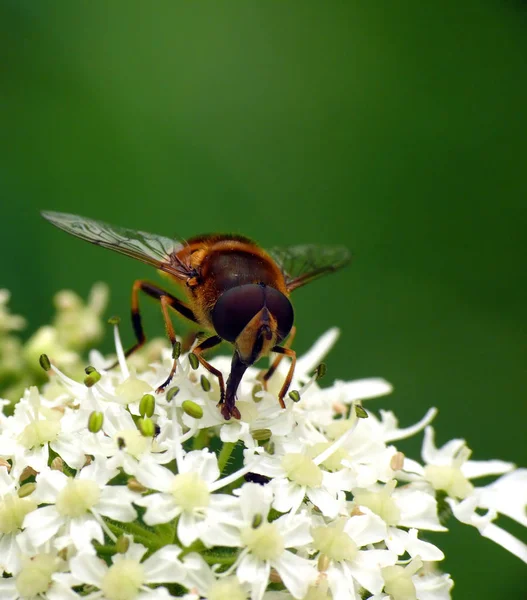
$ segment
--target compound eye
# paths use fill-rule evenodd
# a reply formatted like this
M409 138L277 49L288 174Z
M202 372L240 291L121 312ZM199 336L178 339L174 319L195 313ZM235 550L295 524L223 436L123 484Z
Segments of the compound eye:
M232 288L221 295L214 308L212 314L212 319L214 327L217 333L221 338L233 343L245 327L251 320L265 305L266 296L263 287L257 284L247 284Z
M277 332L278 336L277 343L284 339L289 333L293 325L294 319L294 313L292 305L288 298L279 291L271 287L266 287L266 305L270 312L277 322Z

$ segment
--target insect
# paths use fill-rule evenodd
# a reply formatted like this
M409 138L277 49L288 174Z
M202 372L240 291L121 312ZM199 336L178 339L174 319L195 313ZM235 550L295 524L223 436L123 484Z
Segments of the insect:
M127 357L146 342L139 306L139 291L159 301L169 339L173 346L174 361L169 376L156 390L159 394L168 386L176 371L180 346L169 313L171 308L187 319L202 326L210 334L191 351L204 368L218 379L220 394L219 404L222 416L227 420L241 417L236 402L236 393L245 371L261 357L273 352L279 355L261 378L265 388L284 355L291 359L289 370L278 396L279 404L285 409L284 398L292 381L297 355L290 347L295 334L294 313L289 297L292 291L324 275L334 272L349 262L350 254L346 248L309 245L278 248L265 251L249 238L237 235L210 234L182 240L114 226L103 222L65 213L43 211L42 216L60 229L87 241L134 258L154 267L174 280L185 292L186 302L147 280L136 280L132 286L131 316L136 342L126 353ZM227 386L221 372L204 359L203 353L225 340L235 346Z

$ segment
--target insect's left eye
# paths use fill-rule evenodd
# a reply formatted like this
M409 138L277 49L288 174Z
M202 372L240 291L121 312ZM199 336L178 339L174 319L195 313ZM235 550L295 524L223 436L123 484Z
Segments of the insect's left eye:
M264 288L256 284L248 284L232 288L221 295L214 308L212 315L212 319L216 332L223 339L233 343L249 322L265 305L265 295Z

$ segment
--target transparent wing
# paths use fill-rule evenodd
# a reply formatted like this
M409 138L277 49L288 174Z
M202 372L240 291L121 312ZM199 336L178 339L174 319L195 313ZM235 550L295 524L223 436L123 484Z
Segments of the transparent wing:
M184 242L145 232L115 226L99 221L71 214L48 211L42 211L42 216L57 227L75 236L99 246L118 252L172 274L179 278L187 277L187 268L176 257L176 253L184 247Z
M313 280L330 273L334 272L348 264L352 258L348 249L342 246L323 246L311 244L272 248L267 251L280 267L285 277L287 288L291 291L308 283Z

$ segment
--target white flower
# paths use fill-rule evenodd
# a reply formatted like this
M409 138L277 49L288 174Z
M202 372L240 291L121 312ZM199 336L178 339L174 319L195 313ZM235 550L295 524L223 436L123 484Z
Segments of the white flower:
M371 600L448 600L453 581L435 569L444 556L439 548L423 539L423 530L446 531L437 514L450 507L454 515L527 562L527 546L495 522L501 514L526 526L527 471L501 461L472 461L464 440L454 440L436 449L430 424L438 410L430 408L419 422L402 428L393 412L365 410L361 403L392 392L392 385L378 377L320 387L318 365L339 336L336 328L329 331L298 361L291 387L300 393L286 398L283 410L276 399L291 361L285 358L263 391L260 369L249 367L236 394L241 419L224 420L218 407L219 384L201 365L194 372L187 355L178 356L176 373L169 388L157 394L159 383L167 378L173 364L172 351L156 342L127 361L116 326L114 331L118 368L108 369L109 361L93 350L85 383L71 379L52 363L66 359L77 374L84 365L78 351L101 332L100 314L106 300L104 289L98 289L87 308L71 291L57 295L58 316L53 326L41 330L18 354L37 363L34 355L44 343L51 344L51 380L40 392L31 387L9 416L0 416L0 599L68 600L82 596L91 600L170 600L176 592L184 600L357 600L369 594ZM395 444L425 429L421 463L404 456ZM22 323L5 316L5 296L0 291L0 336L4 319L10 329ZM227 379L231 358L220 356L210 361ZM2 336L0 375L5 368L10 336ZM477 488L474 479L486 475L503 475L492 483ZM41 365L48 369L49 358L42 356ZM137 514L133 504L143 507Z
M327 578L334 598L355 600L358 590L362 587L372 593L379 593L383 587L383 581L381 569L386 566L395 564L397 560L397 554L386 549L373 549L373 545L382 541L386 534L386 527L382 520L371 513L360 515L355 515L347 519L342 518L327 525L320 525L312 529L312 533L314 540L313 545L319 553L320 560L326 560L329 564L324 566L323 572Z
M71 589L75 583L69 575L59 572L67 567L66 562L53 553L47 552L42 552L31 556L27 555L21 557L21 564L14 577L6 579L0 579L0 599L7 600L78 600L79 596Z
M147 584L159 584L175 582L185 585L185 571L179 559L181 549L174 545L168 545L159 550L144 561L140 561L148 549L140 544L131 543L126 553L114 555L112 564L109 568L104 561L92 554L80 553L70 560L71 573L78 582L93 586L102 592L94 596L106 600L161 600L170 596L164 588L149 589Z
M205 544L211 546L221 540L221 545L228 546L236 545L237 541L233 533L233 525L238 522L238 499L232 495L212 493L242 476L248 469L244 469L226 478L219 479L220 473L216 456L206 449L182 455L178 461L178 473L174 474L168 469L151 461L146 460L140 463L135 474L138 480L145 486L162 493L148 495L136 500L135 503L147 508L144 519L148 525L166 523L178 517L177 536L184 546L188 546L198 538Z
M102 544L104 540L102 515L124 522L133 521L137 516L132 504L138 496L125 486L105 484L117 474L117 470L110 470L98 460L80 470L75 478L67 477L63 472L46 469L39 474L36 479L37 487L34 495L37 500L45 505L30 513L25 517L23 538L27 537L36 548L60 534L61 538L55 538L56 546L58 550L71 544L80 551L91 553L96 552L90 542L94 539Z
M252 600L261 600L268 584L271 568L275 570L283 583L295 598L301 598L306 594L308 587L316 578L316 571L312 562L286 549L301 548L311 542L312 538L309 532L311 521L307 515L285 515L269 523L268 519L272 498L272 492L269 486L261 486L248 482L239 491L240 503L243 519L240 524L238 544L242 549L236 570L239 581L250 583Z
M18 496L19 485L17 480L12 477L5 466L0 466L0 573L15 573L19 570L20 564L20 559L19 550L16 539L22 528L24 519L26 515L37 509L38 503L32 494L25 497Z
M475 488L472 494L459 503L449 499L454 516L462 522L476 527L481 534L497 543L527 563L527 545L502 528L492 522L497 518L499 513L506 515L524 526L527 526L526 508L527 504L527 469L522 469L506 474L491 484L481 488ZM486 514L482 515L478 509L487 509Z

